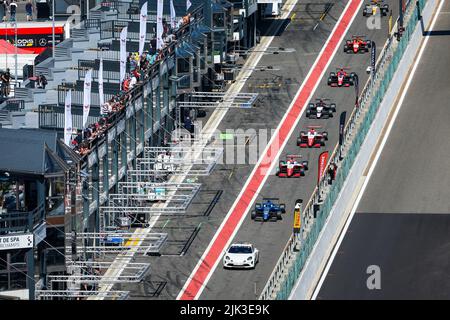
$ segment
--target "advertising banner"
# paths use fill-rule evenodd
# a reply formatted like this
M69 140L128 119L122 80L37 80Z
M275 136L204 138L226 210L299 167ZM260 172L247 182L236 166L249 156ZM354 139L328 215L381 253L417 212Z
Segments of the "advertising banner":
M120 82L121 88L123 82L125 78L126 72L127 53L126 49L127 33L127 27L124 27L121 32L120 35Z
M91 103L91 99L92 79L92 69L89 69L85 76L84 84L83 101L83 129L86 128L86 125L90 110Z
M71 90L69 90L66 95L65 102L65 113L64 134L64 140L66 145L70 146L71 142L72 130L73 130L72 125L71 103Z
M320 180L323 175L325 171L326 166L328 161L329 152L327 151L325 151L320 154L318 162L318 169L319 167L318 174L318 178L317 182L319 185Z
M140 14L140 27L139 46L139 55L141 56L144 50L145 43L146 39L147 27L147 22L148 6L148 2L145 2L142 6Z

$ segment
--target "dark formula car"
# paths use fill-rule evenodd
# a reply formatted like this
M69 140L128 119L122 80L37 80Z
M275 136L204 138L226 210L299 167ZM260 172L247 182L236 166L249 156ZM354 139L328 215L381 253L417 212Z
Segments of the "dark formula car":
M371 47L372 43L371 40L366 39L361 36L353 36L352 39L347 39L344 45L344 52L347 53L367 53Z
M336 104L332 103L327 104L325 101L328 101L328 99L317 99L317 103L310 103L308 104L308 108L306 112L306 117L311 119L312 118L318 119L327 118L333 117L333 113L336 112Z
M381 0L372 0L371 2L366 4L363 9L363 16L371 16L375 15L379 13L383 16L387 15L389 11L389 5L382 2L385 2Z
M300 135L297 139L297 145L302 148L319 148L325 145L325 141L329 140L328 139L328 133L326 132L318 133L315 129L321 127L313 126L308 126L309 130L308 132L302 131L301 130Z
M353 71L349 74L346 72L344 68L340 68L336 73L331 71L328 80L328 85L334 87L346 87L353 86L355 81L356 75Z
M280 161L279 164L276 175L279 177L298 177L303 176L305 175L305 171L308 170L308 161L302 161L300 162L296 160L302 156L298 155L287 155L285 161Z
M255 220L261 217L263 221L267 221L273 219L278 220L282 220L282 213L285 213L285 204L278 203L279 198L263 198L262 203L256 203L254 209L251 214L251 220Z

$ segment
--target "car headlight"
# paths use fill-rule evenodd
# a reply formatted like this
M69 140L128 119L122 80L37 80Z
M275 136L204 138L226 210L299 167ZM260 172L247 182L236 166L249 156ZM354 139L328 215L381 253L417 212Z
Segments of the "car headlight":
M253 258L254 257L251 257L247 258L247 261L251 261Z
M230 260L230 257L229 256L225 256L225 260Z

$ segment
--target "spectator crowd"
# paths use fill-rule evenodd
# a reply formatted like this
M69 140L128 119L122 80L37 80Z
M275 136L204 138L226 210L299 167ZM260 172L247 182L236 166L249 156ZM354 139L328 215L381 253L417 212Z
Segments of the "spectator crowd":
M96 138L104 136L109 128L114 124L119 114L124 110L131 100L134 95L133 89L145 82L149 79L151 67L158 62L163 60L166 54L172 53L170 44L176 40L175 30L171 28L167 22L163 19L163 25L164 29L163 36L164 41L163 48L157 50L151 47L150 51L144 51L142 55L136 52L129 53L127 60L129 67L129 71L124 80L120 85L120 91L100 107L100 120L91 124L83 130L77 130L77 134L71 143L73 148L79 155L83 156L90 153L90 145ZM190 22L191 15L189 14L180 20L177 29Z

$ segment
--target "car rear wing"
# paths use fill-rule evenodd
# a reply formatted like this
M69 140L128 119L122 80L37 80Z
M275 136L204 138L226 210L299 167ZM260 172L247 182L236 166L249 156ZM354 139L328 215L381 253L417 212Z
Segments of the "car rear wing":
M270 201L268 200L273 201L273 200L277 201L280 199L278 198L264 198L261 200L265 201L266 200Z
M301 158L304 156L300 155L286 155L286 158Z

